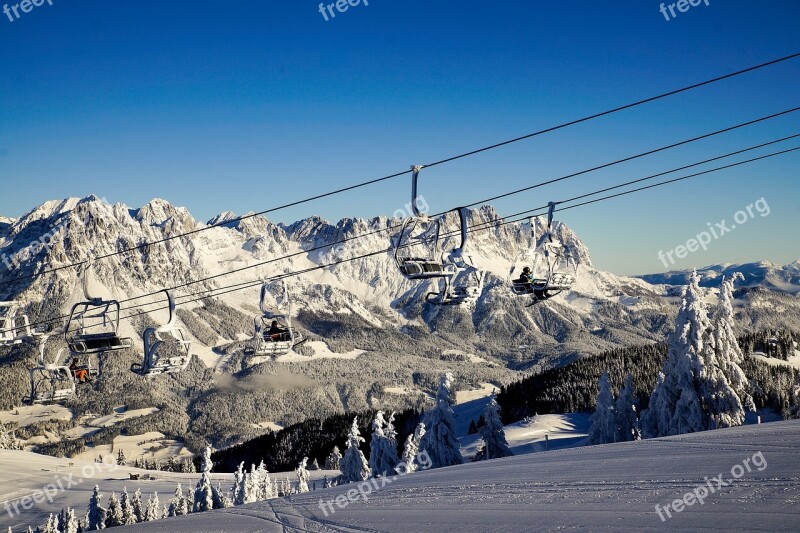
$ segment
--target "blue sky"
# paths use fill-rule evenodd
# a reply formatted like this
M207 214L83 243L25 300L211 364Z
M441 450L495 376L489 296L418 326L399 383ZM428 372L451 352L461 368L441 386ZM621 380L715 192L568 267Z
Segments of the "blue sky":
M458 0L416 1L370 0L326 22L313 1L188 2L53 0L12 22L0 12L0 215L16 217L49 199L95 194L136 208L157 196L187 208L203 221L222 211L256 211L432 161L800 51L800 1L709 0L667 22L654 0L547 2L513 0L497 3ZM759 216L673 266L679 268L765 259L782 264L799 259L797 228L800 224L800 153L796 153L636 195L564 212L563 220L587 242L597 267L624 274L664 271L656 252L669 250L762 197L770 206L769 217ZM800 105L800 59L424 172L421 191L435 212ZM496 202L502 215L799 132L800 112L730 134ZM316 213L334 222L343 217L390 214L408 201L410 180L406 177L274 214L272 220L290 222ZM796 140L759 153L800 145Z

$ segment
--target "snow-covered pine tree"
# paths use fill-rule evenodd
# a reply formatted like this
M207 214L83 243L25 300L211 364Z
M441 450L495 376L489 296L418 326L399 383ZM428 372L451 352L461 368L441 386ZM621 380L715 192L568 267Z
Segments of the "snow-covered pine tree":
M106 513L104 508L100 504L102 495L99 491L99 486L95 485L88 507L88 519L87 528L89 531L93 531L103 529L105 525L105 517Z
M178 516L182 516L188 514L188 504L186 499L183 494L182 484L178 483L173 497L167 511L167 515L171 517Z
M262 501L276 497L278 491L273 481L270 476L263 459L255 471L256 476L255 481L256 492L255 501Z
M238 466L234 475L233 498L234 505L243 505L245 502L245 481L244 462L242 461Z
M338 446L334 446L334 449L326 459L325 464L325 470L340 470L340 463L342 456Z
M124 487L120 499L120 506L121 508L123 525L130 525L136 523L137 519L134 510L133 505L127 491L126 487Z
M161 518L160 509L160 504L157 492L154 492L148 500L145 510L145 520L146 522L159 520Z
M372 424L373 430L372 438L370 444L370 456L369 461L371 472L373 477L385 476L394 472L394 468L398 465L399 461L396 450L396 442L389 439L384 430L386 424L383 411L378 411ZM392 432L395 436L396 434L392 425Z
M692 272L676 321L676 328L669 341L668 357L663 370L664 377L651 395L650 406L642 416L642 430L646 437L667 436L741 424L744 419L744 409L739 398L728 383L720 368L715 351L715 336L703 299L697 274Z
M251 503L258 501L258 499L260 488L258 481L258 473L255 465L251 464L250 472L245 473L244 488L245 486L244 499L244 504Z
M309 492L309 488L308 483L310 476L309 472L307 468L308 457L304 457L296 469L296 473L298 481L298 493L305 493Z
M751 411L755 411L755 406L750 391L750 384L740 365L744 364L744 356L735 334L736 321L733 306L733 294L735 282L739 280L744 280L744 276L740 272L736 272L729 278L724 278L720 288L719 299L719 304L716 311L715 322L715 342L716 356L722 372L731 387L736 393L745 409Z
M61 533L77 533L79 526L78 521L72 508L67 508L66 512L64 512L61 527Z
M588 434L588 440L589 444L604 444L614 442L616 437L615 403L609 379L608 373L604 372L601 376L599 383L599 392L596 401L595 411L591 417L591 423Z
M22 446L18 439L15 437L14 432L10 430L6 431L3 425L0 423L0 450L21 450Z
M233 502L230 491L226 493L222 488L219 480L214 488L214 509L220 509L229 508L233 506Z
M637 415L635 387L633 381L633 375L629 373L627 376L623 387L616 402L614 414L615 415L616 437L617 442L635 441L641 439L641 434Z
M417 426L413 434L409 434L406 440L402 456L402 462L405 468L405 473L413 473L418 469L417 458L420 444L425 434L425 425L421 421Z
M204 452L203 460L201 468L201 477L197 484L194 493L193 512L202 512L214 509L214 490L211 481L211 471L213 464L211 457L211 449L208 445Z
M392 411L392 412L387 420L386 425L384 432L387 438L390 442L394 450L396 456L397 444L397 433L396 429L394 425L396 415L396 411Z
M112 492L108 500L105 524L105 528L115 527L123 525L123 515L121 505L119 500L114 492Z
M348 436L347 448L343 457L340 462L340 469L342 473L341 480L342 483L360 482L365 480L369 477L370 471L369 463L359 448L359 444L366 441L360 434L357 423L357 418L354 418L353 424Z
M315 457L309 466L309 470L312 471L317 471L321 469L317 459Z
M145 509L144 505L142 501L141 489L137 489L134 494L132 502L132 507L136 523L140 523L144 521Z
M117 456L117 465L120 466L124 466L126 463L126 458L124 453L122 449L120 449Z
M435 400L436 404L426 415L425 422L426 433L420 446L421 450L427 452L431 459L431 469L464 463L460 450L452 408L455 403L450 391L453 375L449 372L441 376Z
M497 403L495 396L493 394L484 411L485 425L479 431L484 444L483 455L485 459L494 459L513 455L506 439L503 425L500 416L500 407Z
M50 513L43 533L59 533L57 527L57 518L51 513Z

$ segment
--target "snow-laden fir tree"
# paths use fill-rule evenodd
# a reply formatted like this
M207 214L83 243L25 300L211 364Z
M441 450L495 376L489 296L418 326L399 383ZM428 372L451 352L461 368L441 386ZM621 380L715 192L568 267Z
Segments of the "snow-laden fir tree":
M256 471L257 473L257 480L258 488L256 497L258 502L276 497L278 491L277 490L275 483L271 478L265 464L262 459Z
M120 504L122 515L122 525L129 525L133 524L137 522L137 520L131 500L127 491L126 487L124 487L120 499Z
M316 471L320 470L320 466L316 458L315 458L309 466L309 470L312 471Z
M124 453L122 449L120 449L118 453L117 458L116 464L119 466L124 466L126 463L126 458Z
M740 272L736 272L729 278L723 279L720 289L719 298L719 304L716 311L715 322L715 344L717 360L724 375L731 387L735 391L745 408L750 411L755 411L755 406L750 391L750 384L740 365L744 364L744 355L739 344L734 331L736 326L733 304L733 294L735 282L739 280L744 280L744 276Z
M58 528L57 517L50 513L44 529L43 533L58 533Z
M194 493L193 512L202 512L214 509L214 491L211 480L211 471L213 464L211 457L211 449L208 445L204 452L203 460L201 468L201 477L197 484Z
M13 431L6 431L1 423L0 426L0 450L22 450L22 445L15 436Z
M114 492L112 492L108 499L105 526L107 528L120 526L124 524L122 508L119 500Z
M88 509L88 519L87 528L89 531L93 531L103 529L105 525L105 510L100 503L102 496L98 485L95 485L92 495L90 498Z
M178 483L174 495L167 510L167 516L171 517L182 516L188 514L188 503L183 494L182 484Z
M246 475L244 471L244 462L242 461L238 466L234 476L233 497L234 505L243 505L245 502L245 481Z
M739 398L730 386L720 368L715 351L715 335L706 309L697 274L693 271L678 313L675 332L670 336L667 359L663 372L663 379L652 393L649 407L642 415L642 429L645 437L667 436L741 424L744 419L744 409Z
M378 411L372 424L373 431L370 446L370 454L369 463L373 477L391 475L399 462L396 449L396 441L391 439L386 435L385 430L386 423L383 411ZM392 427L392 432L396 436L393 426Z
M629 373L626 377L624 385L615 404L615 410L616 442L636 441L641 439L638 417L637 416L635 387L633 381L633 375Z
M245 473L244 488L244 503L252 503L258 501L259 497L260 487L256 465L251 464L250 472Z
M588 434L588 440L589 444L602 444L614 442L616 437L616 427L615 404L608 373L604 372L601 376L599 383L599 392L597 397L595 410L590 419L590 426Z
M67 508L66 510L62 510L59 519L59 524L58 528L60 533L78 533L79 526L78 521L72 508Z
M149 498L145 508L145 514L144 521L146 522L159 520L161 518L160 511L160 503L158 497L158 493L154 492Z
M435 400L436 404L426 415L425 422L426 433L420 446L422 451L427 452L431 459L431 468L436 468L454 465L463 463L463 458L461 454L455 425L453 409L455 401L450 392L453 375L449 372L441 376Z
M402 456L402 462L406 473L413 473L418 469L417 456L419 452L419 446L425 434L425 425L421 421L417 426L413 434L409 434L406 440Z
M308 457L304 457L296 469L296 473L298 481L298 493L304 493L309 492L309 486L308 484L310 476L309 472L307 469Z
M132 502L132 507L136 522L140 523L144 521L145 509L144 505L142 501L141 489L137 489L134 494Z
M393 449L397 450L397 433L396 429L394 425L396 414L393 410L386 422L386 426L384 432L387 438L391 443Z
M340 470L340 463L342 456L338 447L339 446L334 446L334 449L326 459L325 464L325 470Z
M340 462L341 478L342 483L360 482L368 479L370 472L370 467L368 462L363 453L359 448L360 444L366 440L360 434L357 423L357 418L355 418L348 436L347 448L345 452L344 456Z
M484 411L485 425L478 430L484 443L483 450L483 459L494 459L513 455L506 439L503 425L500 416L500 408L493 394Z

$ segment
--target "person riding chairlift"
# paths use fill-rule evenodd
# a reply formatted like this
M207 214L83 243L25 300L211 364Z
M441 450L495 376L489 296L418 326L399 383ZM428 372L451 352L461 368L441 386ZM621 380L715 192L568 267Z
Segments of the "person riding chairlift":
M282 340L285 334L288 333L288 329L280 327L280 326L277 320L273 320L270 329L267 331L273 341L278 341Z
M87 369L80 366L78 358L74 358L70 364L69 369L75 379L80 383L92 382L92 380Z
M533 278L532 273L530 267L524 267L520 276L518 279L514 280L514 282L520 285L524 286L527 292L533 292L532 284L533 282Z

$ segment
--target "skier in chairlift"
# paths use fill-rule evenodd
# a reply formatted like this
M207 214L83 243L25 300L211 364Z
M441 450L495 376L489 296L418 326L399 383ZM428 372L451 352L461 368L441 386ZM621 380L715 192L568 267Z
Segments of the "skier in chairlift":
M274 341L278 341L283 340L284 336L288 333L288 328L281 328L277 320L273 320L270 329L268 330L268 334L272 339Z
M78 381L78 383L91 383L92 381L91 377L88 370L86 368L82 368L80 364L78 358L73 358L72 362L69 367L69 369L72 374L74 379Z
M533 292L532 286L533 278L531 271L531 267L524 267L520 276L518 279L514 280L514 282L525 287L528 292Z

